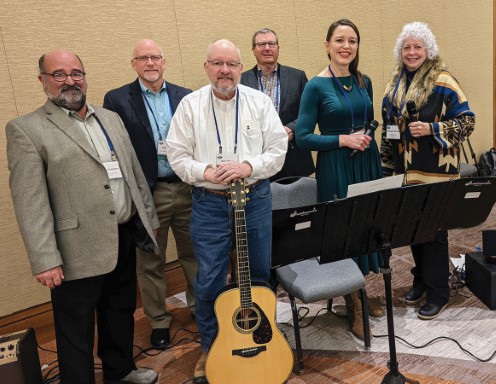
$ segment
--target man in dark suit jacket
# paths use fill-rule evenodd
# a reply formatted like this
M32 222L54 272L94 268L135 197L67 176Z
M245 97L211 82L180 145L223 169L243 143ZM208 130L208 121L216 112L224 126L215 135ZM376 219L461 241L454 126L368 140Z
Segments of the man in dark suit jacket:
M166 82L162 76L167 64L161 48L152 40L144 39L137 42L134 48L131 64L139 77L133 82L105 94L103 107L119 113L128 132L152 193L160 224L157 239L160 250L160 255L138 249L137 267L140 290L144 312L151 323L152 331L150 340L153 347L161 349L167 348L170 343L169 327L172 315L166 311L165 301L166 297L166 280L164 269L169 228L172 228L176 244L178 259L183 269L187 284L186 299L192 315L195 309L194 282L197 266L189 234L189 224L191 212L191 186L183 182L174 174L168 162L164 147L171 119L179 103L191 90Z
M304 72L298 69L278 64L279 48L277 35L273 30L265 28L255 32L252 39L252 50L257 61L257 65L242 74L240 83L249 87L261 90L271 98L285 128L288 135L288 149L283 169L271 178L272 181L286 176L308 176L316 171L311 152L297 147L294 135L299 108L301 95L308 80Z
M135 222L141 222L158 254L158 247L154 239L159 223L145 178L122 121L116 113L86 103L87 86L83 64L73 52L57 49L42 56L39 61L39 79L48 97L45 104L30 114L16 118L7 124L7 155L10 172L9 182L16 215L33 274L41 284L50 288L54 318L60 378L61 383L95 384L93 352L96 314L98 337L98 355L102 361L104 381L148 384L157 383L157 374L150 369L136 368L133 357L134 313L136 306L136 279Z

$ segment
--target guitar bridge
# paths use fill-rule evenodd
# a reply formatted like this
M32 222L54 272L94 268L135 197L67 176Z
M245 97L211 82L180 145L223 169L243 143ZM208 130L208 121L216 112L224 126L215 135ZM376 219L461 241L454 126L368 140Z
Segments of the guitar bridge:
M232 351L232 355L234 356L238 356L247 358L256 356L260 353L266 351L266 346L260 346L256 347L250 348L237 349Z

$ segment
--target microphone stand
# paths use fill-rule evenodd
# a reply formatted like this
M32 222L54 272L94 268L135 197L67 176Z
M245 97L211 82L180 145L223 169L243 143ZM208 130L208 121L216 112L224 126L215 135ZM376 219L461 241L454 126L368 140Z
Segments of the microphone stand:
M379 237L381 248L384 258L384 266L379 270L383 276L385 290L387 319L388 337L390 357L388 364L389 372L384 377L381 384L402 384L406 383L415 384L421 384L418 381L407 378L399 372L396 352L393 313L392 294L391 279L392 281L391 270L389 263L390 258L392 254L391 249L391 244L387 241L385 241L383 233Z

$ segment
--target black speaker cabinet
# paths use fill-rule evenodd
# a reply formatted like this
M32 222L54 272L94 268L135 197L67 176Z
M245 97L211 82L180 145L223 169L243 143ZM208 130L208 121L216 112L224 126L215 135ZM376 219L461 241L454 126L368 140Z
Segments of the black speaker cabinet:
M26 330L0 336L0 382L12 384L42 384L43 382L41 373L40 364L35 334L34 329L30 328Z
M485 304L492 310L496 310L496 264L489 264L484 262L483 254L480 252L478 253L474 253L466 254L465 259L465 274L466 272L465 280L466 286Z
M496 230L482 230L482 237L484 261L491 264L496 264Z

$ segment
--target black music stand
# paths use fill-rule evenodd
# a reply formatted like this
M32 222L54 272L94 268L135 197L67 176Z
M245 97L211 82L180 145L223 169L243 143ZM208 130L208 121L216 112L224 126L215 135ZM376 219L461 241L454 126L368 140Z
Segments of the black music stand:
M433 240L438 230L474 226L484 222L496 200L496 178L483 178L461 179L447 182L410 186L370 193L328 203L320 261L324 263L375 252L381 250L384 257L384 266L380 269L384 279L386 302L388 335L390 358L388 364L389 372L384 378L381 384L419 383L407 378L399 372L396 356L391 283L391 269L389 263L392 248L420 243Z
M272 225L273 229L272 236L272 268L276 268L303 260L321 256L322 240L324 236L324 230L327 213L327 202L300 207L280 209L272 211Z

